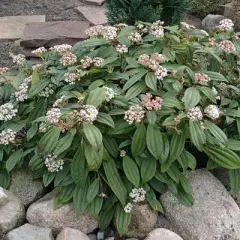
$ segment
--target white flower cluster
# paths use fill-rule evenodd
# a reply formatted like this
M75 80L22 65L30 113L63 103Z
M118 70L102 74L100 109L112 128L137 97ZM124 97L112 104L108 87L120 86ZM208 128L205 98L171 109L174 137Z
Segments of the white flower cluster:
M220 47L227 53L231 53L236 51L236 49L234 45L231 41L227 40L225 40L221 41L218 45Z
M63 80L66 82L70 84L71 85L75 84L77 78L77 74L72 72L68 72L64 74L65 79Z
M142 37L140 33L136 31L134 32L132 32L128 37L128 38L132 43L136 43L137 44L141 42L142 41Z
M73 111L73 113L78 122L87 122L92 123L96 120L98 113L98 111L96 107L92 105L82 105L81 109L78 112L77 110Z
M125 120L130 124L132 124L134 122L138 123L142 122L145 116L145 112L141 106L139 105L133 105L135 106L131 106L125 113L124 120Z
M195 26L187 24L186 22L181 22L181 29L182 31L186 31L187 32L192 30L195 29Z
M63 169L64 162L63 159L57 159L57 156L53 154L49 154L45 159L45 165L48 169L49 172L58 172Z
M15 93L16 100L20 102L22 102L26 100L27 98L28 100L28 93L27 95L29 84L32 80L32 76L29 77L24 79L23 81L18 88L18 89Z
M129 203L124 207L124 211L127 213L131 213L133 206L131 203Z
M128 51L128 47L125 45L118 44L115 48L117 52L122 53L127 53Z
M0 121L6 121L10 120L14 117L15 117L18 111L17 109L14 109L14 107L12 103L7 103L0 106Z
M105 99L108 103L113 97L114 99L115 94L114 90L112 88L106 87L102 87L106 90L105 93Z
M214 87L212 87L212 91L217 100L220 100L221 98L218 93L217 89Z
M70 66L76 63L77 61L77 56L74 54L70 52L65 52L62 56L61 60L60 58L60 63L64 66Z
M47 53L47 49L44 47L39 47L41 48L37 48L37 49L32 51L31 53L37 55L38 56L42 56L46 51Z
M55 124L59 123L60 119L62 115L62 114L59 108L51 108L51 109L47 111L46 117L47 121L53 124Z
M125 150L121 150L120 153L120 157L122 157L126 156L126 151Z
M9 143L13 143L15 142L16 132L15 133L12 129L8 129L3 131L0 133L0 144L4 145L8 145Z
M60 54L62 54L71 50L72 48L72 46L68 44L63 44L59 45L55 45L55 46L50 48L50 50L51 50Z
M200 108L201 107L196 107L189 109L187 113L187 117L192 121L201 121L203 118L203 114Z
M93 62L93 59L92 58L88 56L85 56L81 59L80 64L81 62L81 67L84 69L86 69L90 67Z
M215 120L219 118L220 114L218 107L215 105L211 105L207 106L204 110L204 112L210 119Z
M93 63L95 67L101 67L104 61L104 59L102 58L96 57L93 59Z
M44 64L35 64L37 65L33 65L32 68L33 72L35 69L37 71L38 70L42 70L44 68Z
M98 26L94 26L89 28L84 32L90 37L99 37L101 36L107 40L114 40L117 36L117 29L116 27L108 26L96 25Z
M37 94L41 97L46 97L46 98L53 94L54 93L53 84L50 84L46 87L39 93Z
M224 19L220 21L220 25L219 25L216 27L218 31L219 31L223 32L233 30L234 24L232 20L230 19Z
M65 100L66 96L64 95L62 96L58 99L57 99L53 105L54 108L59 107L65 102Z
M148 29L144 24L140 23L136 26L138 28L141 33L143 33L143 34L148 32Z
M150 29L150 34L156 37L160 37L159 38L164 36L164 30L163 26L164 22L163 22L159 20L159 21L154 22L151 26Z
M9 71L9 68L7 67L3 67L1 68L0 69L0 75L1 75Z
M40 131L38 132L45 133L47 130L47 124L44 122L43 121L40 125L38 130Z
M13 58L13 63L16 63L17 65L21 65L22 63L26 61L26 56L22 54L17 54L19 55L15 55L11 58Z
M128 27L128 25L124 23L118 23L120 24L115 25L119 31L120 30L121 30L127 27Z
M150 57L149 55L145 54L141 55L138 59L138 62L145 66L145 67L150 69L155 72L156 77L160 80L164 80L162 79L167 76L167 69L160 65L160 63L165 62L163 61L167 61L166 60L163 55L155 53Z
M133 200L133 202L137 202L136 203L145 201L145 199L146 191L142 188L134 188L129 195Z
M195 79L196 83L200 84L201 85L208 85L209 80L210 80L208 76L205 74L199 72L195 74Z

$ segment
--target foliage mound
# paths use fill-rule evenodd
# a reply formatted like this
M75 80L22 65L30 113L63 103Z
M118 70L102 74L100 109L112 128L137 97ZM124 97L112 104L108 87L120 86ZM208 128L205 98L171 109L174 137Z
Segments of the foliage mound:
M23 167L28 164L35 178L41 178L45 186L49 186L59 189L55 199L56 208L73 201L75 211L79 215L86 211L99 219L100 228L105 229L115 216L115 223L120 235L127 231L133 205L146 203L159 212L163 210L157 197L168 187L182 204L191 205L194 201L187 178L187 170L196 168L197 162L193 153L202 152L206 154L207 169L222 168L229 170L232 187L236 192L239 188L240 150L240 85L239 70L240 42L233 30L231 20L223 20L215 32L209 36L204 30L197 30L183 22L181 26L163 27L160 21L151 24L139 23L136 27L120 24L115 27L94 26L86 31L90 38L73 46L65 45L55 46L47 50L43 47L33 52L43 59L43 64L33 65L22 55L12 56L16 66L11 69L1 68L0 143L0 185L7 188L10 182L10 174L13 169Z
M112 24L124 23L129 24L135 24L135 21L154 22L160 19L164 20L166 23L170 23L174 24L179 23L183 16L187 11L191 9L192 5L192 0L132 0L106 0L108 10L107 14L109 23Z

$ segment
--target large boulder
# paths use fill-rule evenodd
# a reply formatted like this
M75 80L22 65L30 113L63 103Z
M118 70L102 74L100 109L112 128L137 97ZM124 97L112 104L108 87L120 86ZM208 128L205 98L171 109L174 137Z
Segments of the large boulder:
M219 24L219 22L225 18L223 15L218 15L208 14L202 21L202 28L207 31L211 31L215 29Z
M72 204L68 204L61 207L57 209L54 208L54 192L46 195L41 199L33 204L28 208L27 215L27 219L29 223L37 226L51 228L55 235L67 227L73 228L83 232L87 234L90 233L98 227L97 221L87 213L80 216L76 216Z
M149 233L149 234L145 240L183 240L180 236L173 232L167 229L162 228L158 228L156 229Z
M56 239L57 240L90 240L90 239L87 235L82 232L75 229L69 228L64 228L58 235Z
M8 233L4 239L7 240L54 240L52 233L52 230L47 228L39 228L39 227L28 224L27 224L15 229Z
M225 5L225 7L224 14L226 18L228 18L232 19L235 25L235 29L237 30L240 30L240 1L238 0L234 0L230 3Z
M0 187L0 208L6 204L7 202L7 197L6 193L5 193L3 188Z
M20 199L25 206L29 206L29 205L43 196L45 192L45 189L41 181L33 181L33 177L31 172L27 169L23 169L19 169L12 172L11 184L9 188L9 192L10 190L14 195Z
M134 206L131 213L132 214L131 221L130 225L129 225L127 233L125 234L127 237L142 238L146 237L149 232L153 230L154 227L157 222L157 215L156 211L152 210L147 203L143 205L134 205Z
M1 190L7 197L6 201L5 201L4 205L0 206L0 233L5 233L19 226L24 222L25 216L25 210L24 206L21 201L10 192L6 190L4 190L0 188L0 192Z
M240 209L220 181L214 177L211 173L206 170L198 170L196 171L189 172L189 180L193 190L194 204L192 207L187 207L182 204L168 191L161 196L161 200L165 211L165 215L169 220L178 234L182 236L186 240L201 240L212 239L216 240L229 239L240 240Z

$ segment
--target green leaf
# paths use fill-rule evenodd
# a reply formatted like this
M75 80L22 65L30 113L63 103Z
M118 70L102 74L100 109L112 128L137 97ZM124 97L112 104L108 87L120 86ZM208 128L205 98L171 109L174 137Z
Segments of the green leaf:
M182 186L183 185L179 185L177 191L178 189L177 199L178 197L179 202L189 207L190 207L194 204L194 200L192 195L186 192L185 191Z
M152 72L150 72L146 75L145 80L146 85L152 90L155 91L157 91L157 79L156 75Z
M109 114L103 113L100 112L97 117L96 121L100 122L101 123L105 124L113 128L115 127L115 126L114 122L112 118Z
M192 188L189 181L185 175L186 174L181 174L180 181L182 187L186 193L191 194L192 194Z
M127 194L127 191L121 179L118 171L114 161L112 160L114 159L110 159L107 161L103 162L103 165L106 176L110 187L120 201L123 207L124 206L126 205Z
M100 106L105 99L105 94L106 92L104 88L95 88L94 90L90 91L89 95L88 96L87 101L86 103L90 105L92 105L96 107Z
M146 196L148 202L153 209L159 212L164 213L163 208L160 202L158 201L154 192L151 188L147 193Z
M174 97L167 95L164 98L163 96L163 101L162 105L167 108L176 108L180 110L182 110L184 107L182 103L177 99Z
M238 110L228 108L224 108L223 111L225 116L236 117L240 118L240 111Z
M216 104L216 97L213 92L212 89L211 89L207 87L202 86L198 88L200 89L200 91L208 98L214 103Z
M146 129L144 123L142 123L137 126L137 130L135 132L133 136L131 147L131 149L133 156L135 156L139 155L144 151L146 143Z
M115 138L114 138L110 136L104 136L103 138L103 142L104 146L109 153L115 158L117 158L119 155L119 151L117 143Z
M38 124L37 123L33 123L31 127L27 132L27 141L30 141L36 134L38 130Z
M32 74L32 79L31 84L33 85L39 82L40 78L37 70L34 70Z
M157 120L157 116L155 112L151 111L148 111L147 114L147 118L149 122L149 124L154 125L155 124Z
M7 189L9 187L10 183L10 175L6 170L2 170L1 172L0 170L0 187L5 188L3 189Z
M95 179L95 181L93 181L93 182L89 187L88 191L87 192L87 202L90 203L92 202L94 198L98 195L99 189L99 179Z
M178 158L179 159L177 159L180 164L184 170L187 170L188 167L193 170L196 168L196 163L197 165L195 157L189 152L185 149L184 148L181 154Z
M146 87L145 83L141 82L140 82L138 83L137 83L128 90L125 97L128 101L129 100L137 96L146 89Z
M126 155L123 159L123 166L124 172L129 181L136 187L138 187L140 182L140 177L139 170L137 165L134 161L134 160L127 156Z
M236 151L240 151L240 141L235 139L228 139L227 147L232 150Z
M93 147L98 148L102 143L102 135L99 129L92 124L90 123L83 123L83 131L85 135L85 136L88 141Z
M175 61L176 55L174 50L170 48L165 47L163 50L163 54L172 62Z
M87 196L88 184L86 180L85 184L79 185L77 185L73 193L73 203L75 211L77 216L79 216L83 214L87 208L88 203L87 202Z
M150 157L146 159L145 159L142 164L141 167L141 174L142 182L143 184L151 180L155 175L157 166L157 162L155 158Z
M61 131L59 128L53 128L42 137L38 145L38 149L39 148L41 152L48 153L52 153L56 146L58 142L58 141Z
M88 172L86 164L86 161L84 153L84 148L81 144L74 156L70 166L71 168L71 174L72 178L76 185L80 185L79 186L84 183L86 177L86 173Z
M88 210L91 215L95 217L99 217L98 216L102 208L103 202L103 198L97 197L88 205Z
M193 108L194 107L200 102L201 98L201 96L197 88L191 87L187 89L184 94L183 100L187 109Z
M89 144L88 143L84 143L84 151L88 166L88 170L91 171L95 171L99 169L102 163L103 151L103 146L101 146L100 150L98 150L93 147Z
M76 133L76 129L71 129L71 130L67 132L66 136L65 136L58 141L54 151L54 155L55 154L58 156L65 151L71 146L73 140Z
M203 145L206 144L206 136L203 129L201 127L199 122L191 121L190 122L190 137L192 142L198 149L198 150L202 151L203 149Z
M131 220L131 215L130 213L126 213L123 208L119 203L116 210L116 227L121 237L122 236L127 232L129 224L130 224Z
M155 178L154 178L150 180L149 183L154 190L159 193L164 193L166 189L164 183L163 183L157 179Z
M56 172L52 172L46 171L43 176L43 183L46 188L54 179L56 175Z
M57 172L54 182L54 185L55 187L60 185L60 184L63 180L68 174L70 170L69 165L64 165L63 169L61 171Z
M134 75L127 81L126 82L123 87L123 91L125 91L135 84L137 82L143 78L143 77L147 72L148 71L144 69L140 69L138 73Z
M211 81L217 81L224 82L228 82L228 80L221 74L217 72L207 71L202 72L207 75L209 76L207 77L209 77Z
M231 191L234 193L239 193L240 189L240 169L236 169L234 170L229 170L229 176L231 188Z
M100 231L104 231L110 224L113 218L115 211L115 209L111 209L107 211L103 210L100 212L99 221L99 228L102 230Z
M28 97L31 98L38 94L40 92L46 87L49 85L50 81L47 79L42 79L35 84L31 86L28 93Z
M8 172L12 171L12 170L22 158L23 156L23 150L21 150L23 149L19 150L13 153L8 159L6 163L6 168Z
M148 125L146 137L146 140L147 146L150 152L155 158L159 160L162 159L164 146L163 138L162 134L159 129L155 128L157 127L153 125Z
M219 141L224 144L226 144L228 141L228 139L225 133L215 124L209 121L206 121L204 122L207 128L214 137Z

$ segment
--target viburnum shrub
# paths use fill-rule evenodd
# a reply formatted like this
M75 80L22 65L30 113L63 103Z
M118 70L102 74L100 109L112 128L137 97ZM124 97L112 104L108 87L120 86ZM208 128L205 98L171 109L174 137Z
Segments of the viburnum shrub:
M185 23L179 26L165 27L160 20L152 24L140 23L134 27L121 24L114 26L95 26L86 31L90 38L73 46L67 45L54 46L48 50L43 47L33 52L43 59L43 64L32 65L23 55L12 56L16 65L13 69L1 68L1 95L0 118L1 123L0 142L0 185L7 188L10 181L10 174L13 169L23 167L28 164L35 178L42 178L44 185L58 189L54 203L58 207L73 201L75 211L79 215L86 211L99 219L100 228L105 229L115 218L115 225L121 235L125 233L130 222L132 209L135 204L148 204L157 211L163 211L158 197L167 187L183 204L190 205L194 202L186 175L188 169L195 169L200 152L206 153L207 169L224 168L229 170L233 190L239 190L238 182L240 175L240 82L239 73L240 41L232 29L233 25L229 19L221 21L215 32L209 34Z

